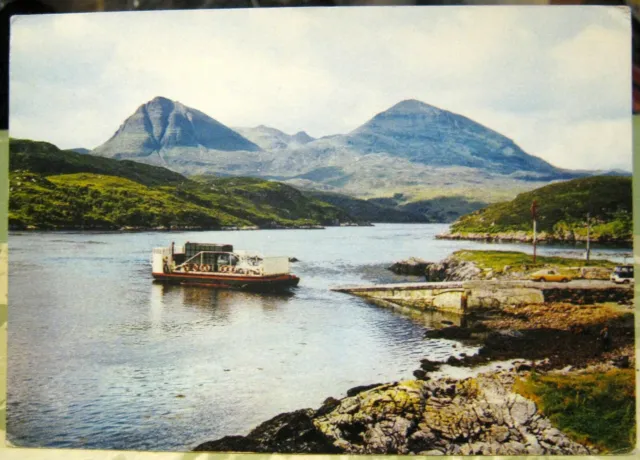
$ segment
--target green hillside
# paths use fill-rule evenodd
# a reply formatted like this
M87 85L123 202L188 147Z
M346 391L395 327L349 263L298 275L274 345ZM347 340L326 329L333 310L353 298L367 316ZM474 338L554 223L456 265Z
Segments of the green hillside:
M315 226L357 222L347 212L328 203L304 195L296 189L280 183L256 179L238 178L191 180L163 168L63 151L48 143L11 140L9 224L11 229L68 229L173 228L213 229L230 226L257 226L265 228Z
M199 178L186 182L175 188L177 196L206 207L210 207L219 209L262 226L273 224L278 225L338 225L342 223L355 223L359 219L354 219L350 214L339 208L323 201L308 197L295 188L282 183L253 178L241 177L214 178L210 177L206 179ZM170 190L171 186L162 189Z
M537 200L537 228L539 232L544 232L553 238L566 240L585 239L587 230L587 213L591 216L591 236L594 240L605 241L631 241L632 231L632 181L630 177L610 176L595 176L556 183L528 192L520 194L512 201L492 205L462 217L452 225L451 232L460 234L471 233L488 233L493 234L522 231L531 233L532 223L530 210L533 200Z
M86 172L121 177L146 185L176 184L184 182L186 177L162 167L152 166L132 161L125 160L121 161L74 152L62 150L51 143L27 140L10 139L10 171L25 170L46 175L63 174Z
M398 223L421 223L440 222L436 219L433 219L423 213L396 208L394 203L390 205L380 204L371 200L363 200L340 194L327 192L306 191L306 195L334 205L343 209L356 219L373 222Z
M439 223L453 222L460 217L466 214L485 207L488 203L461 196L437 196L426 199L416 199L403 193L396 193L391 197L385 197L371 198L366 202L389 208L414 216L423 216L426 222Z

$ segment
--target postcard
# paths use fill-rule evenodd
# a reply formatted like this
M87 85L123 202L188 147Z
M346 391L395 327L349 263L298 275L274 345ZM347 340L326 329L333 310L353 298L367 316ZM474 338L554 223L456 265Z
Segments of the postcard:
M636 445L631 86L631 14L628 8L610 7L392 7L201 11L16 16L11 25L10 83L7 440L12 448L325 454L478 455L579 455L631 453Z

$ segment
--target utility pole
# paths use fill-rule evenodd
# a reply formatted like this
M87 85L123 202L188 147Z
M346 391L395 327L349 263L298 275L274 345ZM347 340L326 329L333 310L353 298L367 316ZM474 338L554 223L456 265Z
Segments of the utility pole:
M537 236L537 231L536 227L537 221L536 223L537 217L537 201L533 200L531 207L531 212L533 224L533 264L537 263L536 262L536 256Z
M588 262L590 259L590 212L588 212L587 215L587 232L586 253L586 261Z

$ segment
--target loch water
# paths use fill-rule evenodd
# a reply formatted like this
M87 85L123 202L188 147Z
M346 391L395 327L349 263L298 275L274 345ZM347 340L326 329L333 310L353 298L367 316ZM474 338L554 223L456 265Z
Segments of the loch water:
M381 282L416 281L420 279L397 277L385 269L394 261L413 256L437 262L459 249L485 248L530 251L530 246L514 244L492 245L476 242L436 240L435 235L447 229L446 225L383 224L372 227L328 228L324 230L269 230L238 232L128 233L11 233L9 239L9 315L7 429L9 441L17 446L174 451L187 451L199 443L234 434L246 434L258 424L282 412L309 407L318 408L329 395L340 399L353 386L409 379L423 357L438 360L462 353L473 353L475 349L452 341L423 339L424 329L439 318L407 314L370 304L359 298L330 291L333 286ZM291 295L246 293L185 286L167 287L152 283L150 261L152 247L167 246L173 241L180 245L187 241L229 243L237 248L262 251L266 255L285 255L299 259L291 268L301 279L300 285ZM580 249L567 246L542 246L538 253L579 254ZM623 250L595 249L596 256L616 259Z

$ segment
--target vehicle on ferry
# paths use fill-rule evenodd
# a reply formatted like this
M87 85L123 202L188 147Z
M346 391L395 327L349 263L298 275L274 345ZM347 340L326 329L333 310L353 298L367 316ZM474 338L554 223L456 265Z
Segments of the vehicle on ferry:
M300 278L290 272L289 257L266 257L257 252L242 250L234 250L233 246L228 244L202 243L187 242L182 248L173 243L168 247L154 248L152 256L152 276L156 282L172 284L184 284L208 286L213 288L264 291L274 291L287 290L298 285Z

